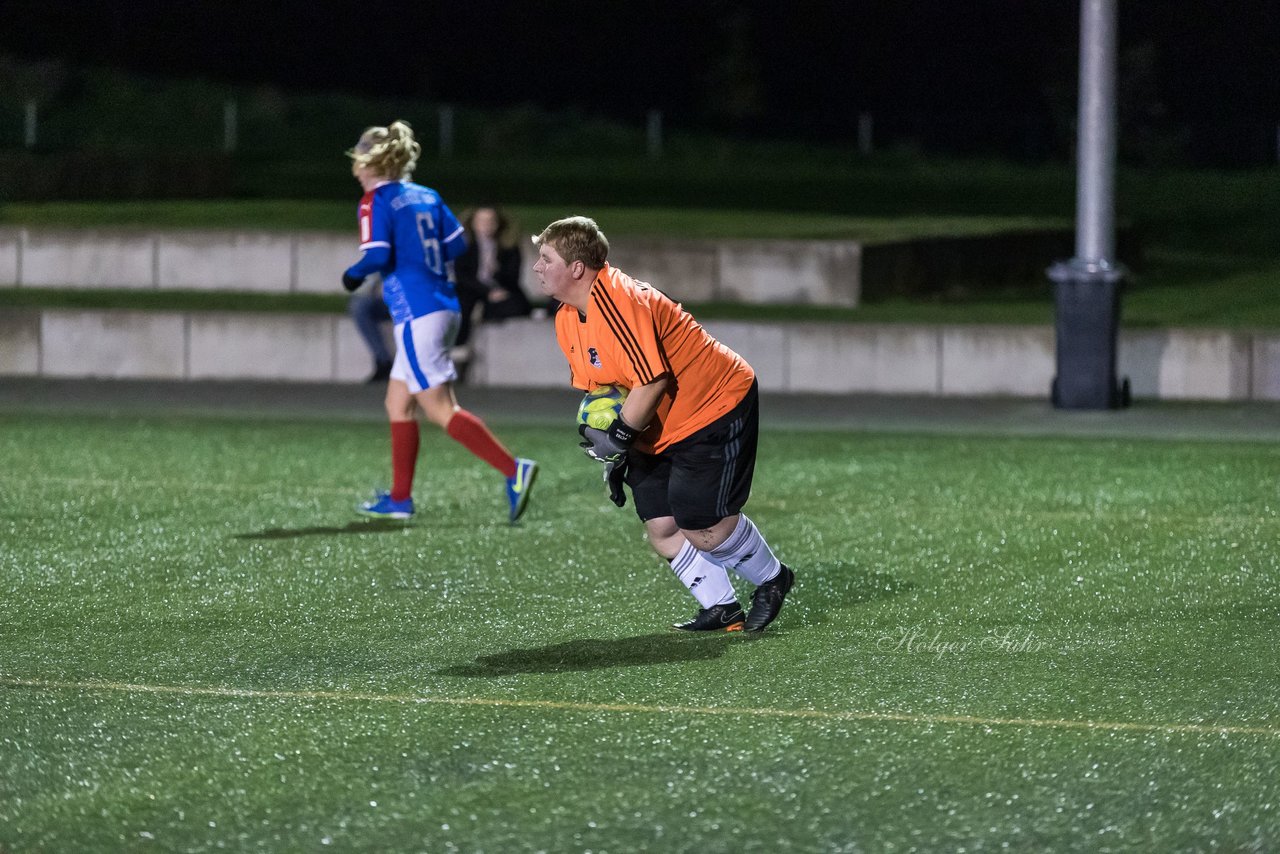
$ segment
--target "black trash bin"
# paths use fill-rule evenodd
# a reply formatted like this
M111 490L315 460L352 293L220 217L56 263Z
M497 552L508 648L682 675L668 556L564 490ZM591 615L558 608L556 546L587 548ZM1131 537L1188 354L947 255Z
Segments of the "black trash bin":
M1051 401L1057 409L1113 409L1130 405L1129 379L1117 380L1116 372L1119 318L1119 298L1124 269L1117 267L1097 267L1072 261L1054 265L1048 272L1054 283L1055 306L1056 372L1051 391Z

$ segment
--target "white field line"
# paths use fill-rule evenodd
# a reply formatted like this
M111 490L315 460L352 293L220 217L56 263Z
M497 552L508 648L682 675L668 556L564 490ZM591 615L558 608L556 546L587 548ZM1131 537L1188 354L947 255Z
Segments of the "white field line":
M104 681L71 682L0 677L0 687L30 689L53 692L88 691L192 697L199 696L226 698L404 704L546 710L573 712L700 716L754 717L825 721L897 722L910 724L1053 729L1210 735L1257 735L1267 737L1280 737L1280 728L1232 725L1124 722L1023 718L984 718L979 716L830 710L592 703L540 700L441 697L324 690L271 690L210 686L151 685Z
M300 491L295 484L282 482L264 483L221 483L197 479L185 480L122 480L91 478L64 478L39 476L38 481L72 487L111 490L125 488L135 488L143 490L164 490L184 492L202 491L237 493L246 492L265 495L286 492L296 494ZM361 490L348 486L320 486L312 485L305 488L304 492L322 494L354 494Z

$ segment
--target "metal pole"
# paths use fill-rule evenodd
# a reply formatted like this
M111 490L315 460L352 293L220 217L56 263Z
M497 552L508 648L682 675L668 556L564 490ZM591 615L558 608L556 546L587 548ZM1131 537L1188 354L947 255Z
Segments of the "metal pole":
M454 109L446 104L439 107L439 135L438 139L439 153L441 157L447 157L452 154L454 146Z
M866 156L872 153L873 139L873 122L872 115L868 112L863 112L858 115L857 133L859 154Z
M1077 214L1076 259L1091 264L1104 265L1114 261L1114 176L1116 157L1116 0L1083 0L1081 11L1081 34L1079 99Z
M26 148L32 149L36 146L37 140L37 103L35 99L30 99L26 102L25 109L24 136L24 143Z
M652 159L661 158L663 145L662 111L657 109L649 109L647 116L647 126L646 131L648 156Z
M225 153L231 154L236 150L238 134L238 117L237 102L233 99L227 99L224 103L224 134L223 149Z
M1054 264L1047 273L1055 285L1056 372L1051 398L1055 407L1075 409L1105 409L1128 405L1128 381L1116 383L1119 312L1119 288L1125 269L1115 261L1114 177L1116 161L1116 0L1081 0L1075 258Z

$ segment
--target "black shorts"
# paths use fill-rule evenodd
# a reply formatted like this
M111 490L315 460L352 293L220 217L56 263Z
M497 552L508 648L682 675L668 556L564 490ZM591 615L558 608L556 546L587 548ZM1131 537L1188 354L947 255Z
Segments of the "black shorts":
M711 424L655 455L631 451L626 482L631 488L636 511L643 521L672 515L680 529L701 530L711 527L724 518L737 514L749 497L755 466L758 438L758 386L754 382L746 396L734 409Z

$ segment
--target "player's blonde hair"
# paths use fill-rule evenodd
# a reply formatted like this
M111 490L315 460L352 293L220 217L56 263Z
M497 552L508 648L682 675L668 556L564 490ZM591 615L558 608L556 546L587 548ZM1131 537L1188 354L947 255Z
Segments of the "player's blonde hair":
M534 244L539 246L545 243L550 246L569 264L580 261L592 269L602 269L606 265L609 248L609 242L594 220L584 216L572 216L554 222L547 226L540 235L533 238Z
M365 168L376 175L390 179L404 179L410 177L416 166L422 148L415 138L411 127L406 121L398 120L385 127L375 126L365 129L355 146L346 153L353 161L353 168Z

